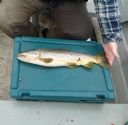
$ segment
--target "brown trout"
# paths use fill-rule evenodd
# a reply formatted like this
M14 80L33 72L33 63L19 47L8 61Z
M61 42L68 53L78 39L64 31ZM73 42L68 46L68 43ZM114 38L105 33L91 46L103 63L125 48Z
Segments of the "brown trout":
M105 56L97 55L95 56L82 53L74 52L63 50L54 50L50 49L52 50L46 49L39 49L37 50L29 51L21 53L19 53L17 58L21 61L38 65L48 67L56 67L63 66L72 67L83 66L87 68L92 68L93 66L93 64L97 64L102 67L107 67L108 69L109 65L108 62Z

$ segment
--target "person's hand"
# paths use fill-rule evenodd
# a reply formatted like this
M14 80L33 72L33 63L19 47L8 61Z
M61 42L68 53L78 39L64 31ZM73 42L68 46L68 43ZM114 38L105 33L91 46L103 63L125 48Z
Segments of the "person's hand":
M112 66L113 62L115 58L119 58L118 49L118 44L115 42L111 42L109 43L105 43L104 46L104 50L107 58L110 65Z

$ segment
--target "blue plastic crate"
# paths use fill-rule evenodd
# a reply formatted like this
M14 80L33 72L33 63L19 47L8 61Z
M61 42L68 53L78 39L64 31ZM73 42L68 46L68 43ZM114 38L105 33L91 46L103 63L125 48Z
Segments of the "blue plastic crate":
M100 102L111 101L115 99L114 87L109 69L106 69L96 65L90 70L80 66L76 68L61 67L49 68L43 67L36 65L25 63L18 60L17 59L17 54L21 52L27 51L35 49L47 48L48 49L67 49L71 51L80 52L94 55L103 53L103 49L101 45L95 42L80 41L72 40L47 39L41 38L22 37L18 37L15 39L14 48L13 65L12 72L11 93L11 97L18 99L25 100L42 100L59 101L90 102Z

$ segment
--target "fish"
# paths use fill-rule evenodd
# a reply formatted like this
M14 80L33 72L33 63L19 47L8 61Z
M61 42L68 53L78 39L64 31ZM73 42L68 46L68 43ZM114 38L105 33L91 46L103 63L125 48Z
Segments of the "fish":
M23 62L34 64L46 67L59 67L64 66L72 68L74 67L81 66L88 68L92 68L94 64L96 64L104 68L109 68L109 64L105 55L91 55L83 53L70 51L69 50L55 49L38 49L36 50L32 50L25 52L19 53L17 57L17 59Z

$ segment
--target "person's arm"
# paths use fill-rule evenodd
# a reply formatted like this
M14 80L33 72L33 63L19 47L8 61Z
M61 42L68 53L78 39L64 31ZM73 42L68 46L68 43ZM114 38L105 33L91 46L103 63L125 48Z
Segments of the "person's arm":
M119 9L117 0L94 0L96 11L96 12L98 15L99 22L101 30L103 40L104 44L104 49L106 54L106 58L107 57L110 64L111 66L112 64L114 59L118 57L119 57L118 52L118 46L117 42L121 41L122 40L120 36L121 26L120 28L119 15Z

